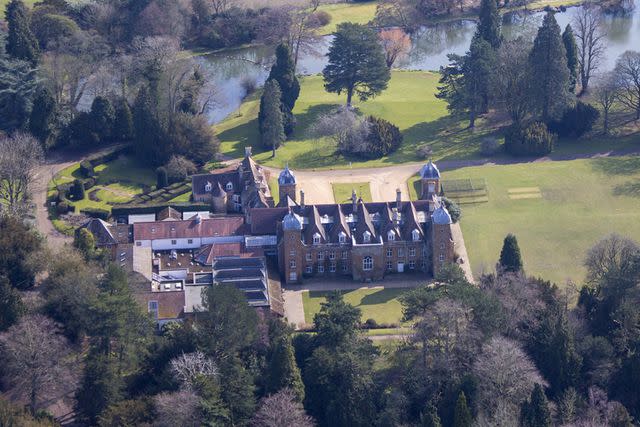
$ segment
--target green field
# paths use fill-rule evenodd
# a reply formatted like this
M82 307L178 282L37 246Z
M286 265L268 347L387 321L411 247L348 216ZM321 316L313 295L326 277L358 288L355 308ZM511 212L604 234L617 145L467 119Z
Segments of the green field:
M362 24L366 24L374 18L378 1L367 1L369 2L349 3L339 3L323 5L317 9L327 12L331 17L331 22L321 29L322 34L330 34L334 32L338 24L345 22L350 22Z
M334 199L336 203L346 203L351 201L352 191L355 189L357 196L365 202L371 202L372 198L370 190L370 186L368 182L362 183L332 183Z
M381 289L367 289L347 290L343 291L344 300L356 307L360 308L362 312L361 321L364 322L371 317L379 323L396 324L400 324L402 317L402 307L398 299L400 295L407 291L407 289L397 288ZM312 324L314 315L319 312L321 303L326 301L327 292L323 291L306 291L302 294L306 324Z
M445 103L434 97L439 75L429 72L413 72L393 71L388 89L379 96L368 101L353 103L364 114L369 114L389 120L401 129L405 141L395 153L381 159L367 160L346 157L336 153L335 147L330 141L309 139L307 129L318 115L329 111L345 102L345 95L328 94L324 89L321 75L306 77L301 80L301 93L294 110L298 124L294 134L284 146L278 149L276 157L272 159L271 151L255 145L259 142L257 119L260 93L256 93L244 102L239 110L214 128L221 142L221 150L223 154L236 158L243 156L245 146L253 145L256 160L265 165L283 168L288 161L290 168L333 168L386 166L409 161L419 161L416 151L420 146L431 145L434 159L451 158L469 158L478 157L481 140L489 132L480 126L473 132L466 128L466 121L448 116Z
M522 253L526 272L563 284L568 278L579 283L583 280L585 271L582 265L585 253L595 242L613 231L640 241L640 155L583 160L544 162L512 165L472 167L443 172L443 179L484 179L487 185L488 202L462 206L461 224L474 275L494 269L504 237L508 232L516 234Z

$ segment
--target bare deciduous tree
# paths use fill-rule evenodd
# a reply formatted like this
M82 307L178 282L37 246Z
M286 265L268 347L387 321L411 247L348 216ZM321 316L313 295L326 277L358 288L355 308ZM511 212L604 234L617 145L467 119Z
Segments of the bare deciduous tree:
M604 134L609 134L609 123L610 111L615 104L618 96L618 85L615 74L611 72L602 75L597 78L593 94L594 99L601 109L603 113L603 130Z
M310 427L314 426L313 419L306 414L303 407L297 400L295 393L289 389L283 389L277 393L264 398L251 423L252 427Z
M585 5L587 6L580 8L574 19L573 26L578 47L578 61L580 72L581 90L581 94L587 92L590 79L602 60L605 47L605 35L602 29L600 13L598 9L594 6Z
M354 111L350 107L342 106L326 114L321 114L309 128L309 135L313 138L322 138L327 137L335 143L338 149L343 152L359 152L366 144L366 139L370 132L368 123Z
M29 191L35 179L36 173L36 169L43 159L43 151L39 142L30 135L22 133L18 133L10 137L0 138L0 200L5 201L5 207L13 214L17 213L22 209L29 198ZM0 204L0 209L4 206Z
M52 398L57 391L75 381L70 369L70 348L66 339L61 334L56 324L50 319L41 315L23 317L20 322L10 328L0 336L0 346L5 363L4 368L7 382L11 385L10 393L17 398L27 400L32 414L42 408L44 402L43 397Z
M199 406L200 398L193 390L187 389L182 389L175 392L164 392L156 396L154 400L157 417L154 425L160 427L172 427L176 426L193 427L201 426L203 422Z
M204 376L213 377L218 374L218 370L214 360L199 351L191 353L183 354L171 360L170 364L173 375L183 387L191 388L198 376Z
M618 97L619 102L634 113L636 121L640 119L640 52L634 51L625 51L617 61L616 66L614 71L617 77L619 90Z
M506 41L502 43L498 51L496 77L494 84L498 96L497 97L502 107L509 115L514 123L519 123L523 121L530 109L529 86L529 80L527 72L529 68L529 54L531 42L520 36L518 39Z
M585 265L587 269L587 282L593 284L598 284L605 283L611 280L617 281L617 279L634 280L631 273L635 270L636 259L635 255L640 249L634 241L616 234L611 234L600 241L588 251L585 261Z
M480 410L489 417L493 417L498 409L505 410L511 409L516 415L522 401L528 398L536 383L542 384L546 383L537 370L533 362L515 341L500 336L496 336L482 346L482 353L478 357L473 367L474 374L481 379L478 390L478 403Z
M232 0L210 0L213 12L217 15L221 14L227 10L231 1Z
M397 60L407 55L411 48L411 38L400 28L393 28L381 30L379 34L380 40L384 50L386 63L390 69Z

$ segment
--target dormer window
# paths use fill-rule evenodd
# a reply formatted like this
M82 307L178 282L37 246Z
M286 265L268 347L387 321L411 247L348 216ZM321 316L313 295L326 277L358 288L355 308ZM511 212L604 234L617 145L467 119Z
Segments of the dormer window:
M320 239L321 237L319 233L315 233L313 236L313 244L318 244L320 243Z
M415 229L412 232L412 240L415 241L419 241L420 239L420 234L419 230Z
M346 241L346 235L345 233L341 231L338 235L339 244L340 243L345 243Z
M233 191L233 184L230 182L229 181L226 185L226 191Z
M387 235L388 242L389 241L394 241L395 239L395 233L393 231L389 231Z
M365 231L363 234L363 242L366 243L370 243L371 241L371 233L369 231Z
M211 192L212 190L212 184L209 182L207 182L205 186L205 191L207 192Z

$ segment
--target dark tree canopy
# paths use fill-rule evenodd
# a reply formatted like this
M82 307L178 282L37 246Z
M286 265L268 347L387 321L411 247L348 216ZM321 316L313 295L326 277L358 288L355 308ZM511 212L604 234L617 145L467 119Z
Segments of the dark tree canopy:
M47 86L40 86L36 92L33 101L33 105L30 116L29 123L29 130L33 136L39 139L43 143L47 141L53 130L53 124L56 108L56 103L51 92Z
M482 0L480 5L479 20L477 31L480 37L489 43L493 49L499 48L502 41L501 28L501 17L498 11L496 0Z
M521 420L523 427L551 427L552 425L551 413L548 404L548 402L541 384L536 383L531 394L531 398L523 403L521 413Z
M279 44L276 49L276 62L271 68L268 80L274 79L278 82L281 92L281 98L283 105L287 107L289 111L293 110L295 103L299 96L300 90L300 85L295 73L295 65L289 47L285 44Z
M36 69L31 67L29 63L25 61L12 59L0 54L0 129L8 132L12 132L18 129L24 129L28 122L32 106L32 99L38 85Z
M503 272L518 272L522 270L523 264L521 255L516 236L512 234L508 234L505 238L500 255L499 265Z
M569 91L573 94L575 91L578 76L578 70L579 66L578 59L578 49L573 30L569 23L562 34L562 38L566 52L567 64L569 71Z
M281 92L278 82L275 80L268 80L265 85L263 94L260 101L260 115L263 120L259 120L259 128L262 144L265 148L272 149L273 157L276 155L276 150L285 140L285 136L283 115L281 107Z
M473 420L470 410L467 405L467 401L464 392L460 392L455 408L454 417L454 427L471 427Z
M22 0L11 0L6 8L5 15L5 19L8 25L8 34L6 46L6 52L14 58L26 61L34 65L36 65L40 56L40 51L37 39L31 31L29 13L25 5Z
M42 246L41 240L36 233L23 223L17 218L4 215L0 215L0 257L0 276L5 276L13 286L19 289L26 289L30 287L34 284L35 277L40 268L42 268L42 263L33 262L35 256L40 250Z
M328 53L328 63L323 70L323 74L326 91L341 94L344 90L347 94L347 105L351 105L352 98L354 93L363 101L375 96L387 88L390 77L390 72L386 64L383 49L374 30L360 24L348 23L341 23L337 28L334 39Z

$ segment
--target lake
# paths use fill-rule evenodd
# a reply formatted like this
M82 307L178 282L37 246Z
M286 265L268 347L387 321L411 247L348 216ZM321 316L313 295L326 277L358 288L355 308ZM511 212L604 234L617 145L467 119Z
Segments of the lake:
M212 73L217 89L216 106L209 114L209 118L212 123L218 123L238 108L246 95L245 82L251 82L259 86L263 84L267 76L274 57L274 47L264 46L253 46L245 48L230 50L199 57L199 61ZM412 47L408 55L397 62L394 67L409 70L437 70L442 66L447 64L447 55L451 53L463 55L468 48L476 28L476 21L468 19L461 19L422 27L411 35ZM616 60L625 50L636 50L640 48L640 6L627 15L611 15L603 14L603 29L606 34L607 45L600 70L611 70L615 65ZM534 38L545 12L518 11L504 14L502 30L505 38L510 39L523 35ZM319 41L312 52L303 54L298 61L298 73L305 75L320 73L326 64L326 53L333 36L326 36ZM556 18L562 29L571 22L582 6L577 6L556 14Z

